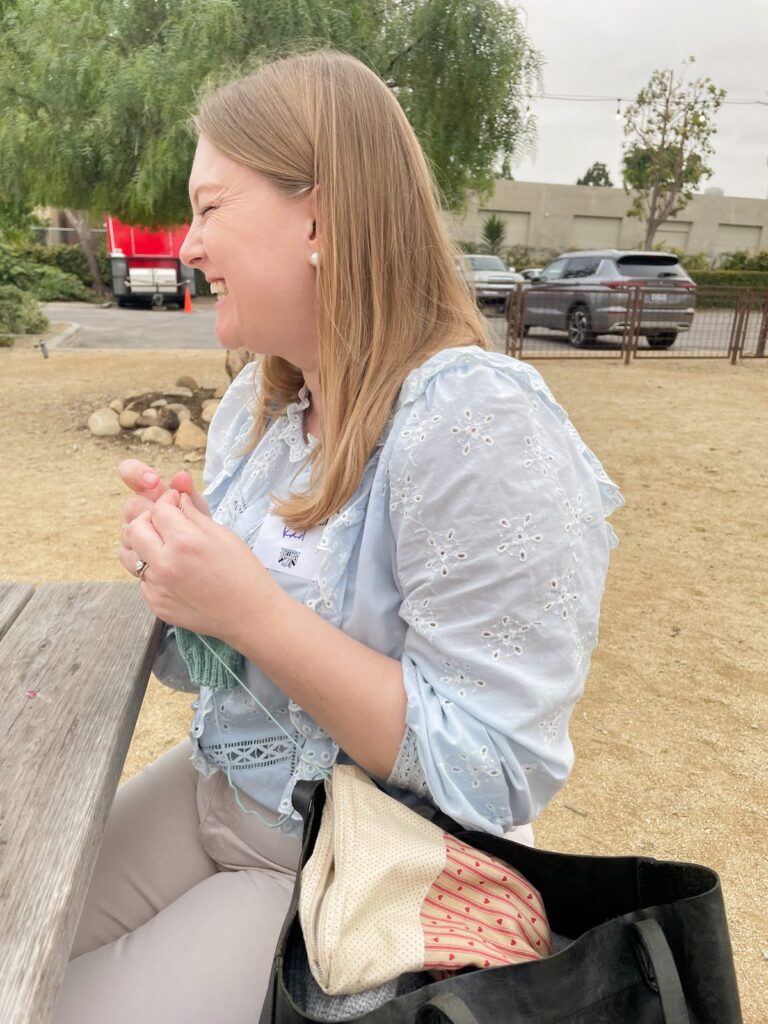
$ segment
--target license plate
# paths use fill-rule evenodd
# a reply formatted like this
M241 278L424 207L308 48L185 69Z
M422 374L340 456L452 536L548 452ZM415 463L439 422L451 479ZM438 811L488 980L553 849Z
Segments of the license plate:
M663 303L667 302L669 298L668 293L660 292L650 293L650 299L652 302Z

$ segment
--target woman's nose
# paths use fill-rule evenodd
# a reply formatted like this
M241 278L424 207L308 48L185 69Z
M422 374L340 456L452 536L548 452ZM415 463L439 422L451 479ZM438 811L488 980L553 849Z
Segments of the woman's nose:
M179 257L184 264L190 267L194 267L202 259L204 254L201 242L200 233L193 223L190 227L188 232L179 250Z

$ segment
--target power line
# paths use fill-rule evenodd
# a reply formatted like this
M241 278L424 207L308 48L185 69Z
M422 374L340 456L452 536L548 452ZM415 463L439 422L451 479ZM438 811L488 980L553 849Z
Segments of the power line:
M619 102L632 103L636 102L636 96L629 97L623 96L608 96L565 94L542 93L529 96L531 100L548 100L582 102ZM734 98L723 100L724 104L737 105L759 105L768 106L768 101L755 98Z

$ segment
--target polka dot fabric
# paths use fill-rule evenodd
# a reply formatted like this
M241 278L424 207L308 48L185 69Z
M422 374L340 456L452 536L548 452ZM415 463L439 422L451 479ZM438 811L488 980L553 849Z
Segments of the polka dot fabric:
M549 928L540 897L522 876L497 859L461 843L377 788L358 767L337 764L326 784L326 801L313 852L301 873L299 913L310 970L325 994L347 995L375 987L409 972L431 970L442 973L469 967L490 967L536 959L550 952Z

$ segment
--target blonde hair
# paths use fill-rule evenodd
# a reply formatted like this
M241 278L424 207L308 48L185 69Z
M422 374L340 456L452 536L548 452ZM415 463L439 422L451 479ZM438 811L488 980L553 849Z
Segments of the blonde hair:
M271 60L252 74L221 86L204 98L193 121L195 129L224 154L264 176L286 197L298 196L318 183L317 218L321 252L316 281L316 325L323 406L322 442L312 450L309 490L276 503L275 511L293 528L308 528L325 521L354 495L408 372L441 349L474 343L489 348L486 323L455 266L458 249L450 240L441 219L439 194L421 147L397 99L375 73L351 55L325 48ZM279 356L261 357L261 388L256 399L251 450L263 436L270 418L283 413L304 382L301 370Z

